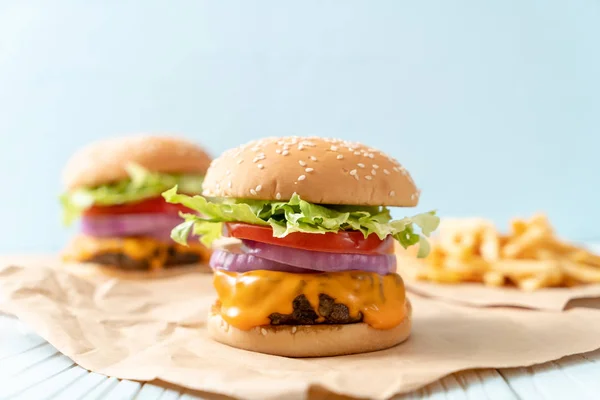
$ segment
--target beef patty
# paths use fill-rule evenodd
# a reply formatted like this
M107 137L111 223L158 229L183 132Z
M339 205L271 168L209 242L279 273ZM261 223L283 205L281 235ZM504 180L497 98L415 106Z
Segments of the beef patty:
M293 312L289 314L272 313L269 317L272 325L305 325L328 324L342 324L357 323L363 321L363 316L360 312L357 317L351 317L347 306L343 304L335 302L335 299L325 294L319 294L319 302L318 309L315 311L304 294L296 297L292 302ZM317 321L321 316L325 320Z
M137 271L148 270L150 267L150 263L148 259L135 259L121 252L105 252L94 256L86 261L100 264L114 266L124 270ZM193 264L199 262L201 258L199 254L178 251L174 246L170 246L167 251L167 255L164 266L166 268L189 264Z

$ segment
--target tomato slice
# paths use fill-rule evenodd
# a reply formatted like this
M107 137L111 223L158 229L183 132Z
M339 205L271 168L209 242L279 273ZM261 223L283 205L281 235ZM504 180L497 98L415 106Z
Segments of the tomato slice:
M393 239L390 235L386 239L382 240L375 234L371 234L365 239L362 233L358 231L341 231L337 233L314 234L299 232L293 232L282 238L273 237L273 232L271 227L261 226L242 223L226 223L226 230L229 236L241 239L253 240L259 242L300 249L325 252L338 253L371 254L393 254Z
M181 211L186 212L191 212L187 207L177 204L172 204L168 203L161 197L157 197L144 200L134 203L129 203L120 205L108 206L93 206L85 211L83 215L106 215L125 214L158 213L177 214Z

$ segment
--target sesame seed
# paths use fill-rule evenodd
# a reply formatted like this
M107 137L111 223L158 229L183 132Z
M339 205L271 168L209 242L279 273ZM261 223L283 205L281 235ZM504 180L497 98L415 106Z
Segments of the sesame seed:
M237 162L237 164L239 164L243 163L244 160L242 159L238 159Z
M377 164L373 164L373 168L376 169L380 168L379 167Z
M317 161L317 157L313 156L310 156L310 159L313 161Z
M341 154L338 154L336 158L339 160L343 159L345 157Z
M280 140L278 141L277 142L278 145L283 145L284 143L284 141L282 140Z
M307 165L306 162L302 161L304 160L300 160L298 161L301 166L305 167Z
M358 165L357 163L358 167L363 168L366 166L362 163L358 163Z
M310 167L306 167L308 168L305 168L305 171L308 173L314 171L314 169Z
M368 157L372 159L374 159L374 154L373 153L369 153Z
M283 150L281 154L284 156L290 155L289 154L289 152L287 150Z
M258 166L257 164L258 169L263 169L264 167L264 165L259 163Z
M338 146L332 145L331 145L330 149L333 151L337 151L338 150Z
M359 155L362 154L358 151L355 151L354 154L355 155Z
M301 151L304 149L304 146L301 144L298 145L298 150Z
M296 325L295 327L294 325L291 330L292 334L296 333L297 329Z
M407 175L408 175L407 171L404 169L402 169L402 174L406 176Z
M276 149L275 151L277 154L281 154L281 150L280 149Z
M357 174L357 170L355 169L354 169L350 171L350 175L355 175Z
M394 171L399 172L400 171L399 168L394 166L393 169Z
M368 175L367 176L366 174L365 179L370 180L372 180L372 176Z
M389 175L390 173L387 169L383 169L384 174Z
M276 193L276 199L279 200L280 200L282 196L281 197L281 193L277 192L279 193Z
M374 169L372 169L371 172L372 175L376 175L376 170Z
M416 196L414 193L412 194L411 195L411 200L415 200Z
M253 195L257 195L257 193L255 189L250 189L250 193Z
M232 187L232 183L230 180L228 183L228 188L231 188Z
M267 330L265 328L261 328L261 333L264 337L265 336L267 335Z
M260 192L262 188L262 185L258 184L260 185L257 185L255 189L257 191L255 192Z
M396 196L395 195L395 190L394 192L393 190L389 192L389 195L392 197Z
M306 177L305 175L301 175L298 177L298 181L301 181L305 179Z

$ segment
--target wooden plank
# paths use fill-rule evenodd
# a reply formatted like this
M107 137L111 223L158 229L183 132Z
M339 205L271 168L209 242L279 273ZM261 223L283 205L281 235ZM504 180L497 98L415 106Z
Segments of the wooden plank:
M46 343L46 344L31 349L3 360L0 366L0 376L13 376L18 374L22 371L46 360L60 353L50 344Z
M163 393L160 398L160 400L175 400L179 398L180 394L180 392L176 390L172 389L166 389Z
M103 382L108 379L106 376L91 372L89 372L82 377L83 378L77 380L65 388L55 396L55 399L80 399L86 394L91 392Z
M486 397L483 397L493 400L501 400L518 399L517 395L511 388L501 375L496 370L488 369L483 370L477 370L477 375L482 383L482 387Z
M502 369L498 371L502 376L514 393L520 398L530 400L542 400L545 398L536 389L532 379L530 370L527 368L511 368L509 369Z
M14 356L41 345L47 342L37 335L33 334L31 335L24 335L18 336L12 335L7 337L3 337L0 341L0 360L3 360L3 364L10 361L4 361L4 359Z
M43 400L52 398L55 395L60 392L78 379L87 374L87 370L77 366L74 366L40 383L29 388L15 396L15 399L22 400Z
M445 390L445 395L447 399L454 400L466 400L468 399L463 387L462 388L461 383L453 374L442 379L441 383Z
M119 383L119 380L113 377L111 377L106 379L99 384L94 389L83 396L82 400L95 400L103 398L106 393L108 392Z
M600 366L596 363L585 358L579 355L573 355L551 363L556 369L560 369L568 378L571 381L580 388L583 393L590 398L596 397L600 392Z
M570 379L560 368L556 368L550 363L532 366L532 379L537 392L541 393L544 397L549 398L568 399L566 398L579 399L586 399L584 391Z
M19 374L12 377L5 382L0 387L0 398L9 398L53 376L58 374L74 365L73 361L63 355L58 354L38 364L37 364L32 367L27 369Z
M103 395L104 398L111 399L116 399L123 400L134 399L141 387L141 383L125 380L121 380L117 385Z
M136 396L136 400L156 400L160 399L165 390L164 388L148 383L143 385L141 389Z
M187 393L185 393L179 397L179 400L202 400L205 398L201 397Z

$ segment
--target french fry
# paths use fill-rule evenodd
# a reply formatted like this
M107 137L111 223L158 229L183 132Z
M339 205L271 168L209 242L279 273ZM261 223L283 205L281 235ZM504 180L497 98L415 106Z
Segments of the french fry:
M491 228L487 228L483 233L480 248L480 252L483 259L487 262L493 262L497 261L500 257L500 239L498 234L495 229Z
M445 269L432 269L427 272L428 279L436 282L447 283L459 283L465 281L460 273L460 272L444 270Z
M516 281L517 286L521 289L525 291L530 291L528 292L534 291L545 286L549 278L547 274L539 274L531 277L519 280Z
M483 283L488 286L503 286L505 283L505 277L501 272L495 271L489 271L483 274Z
M445 220L440 226L440 237L432 241L432 251L424 263L418 263L408 269L411 277L443 283L480 282L488 286L500 286L512 284L525 291L531 291L546 287L563 286L567 287L591 283L600 283L600 256L580 247L563 241L556 237L547 217L542 214L536 214L528 219L515 219L511 221L509 235L501 235L491 222L478 218Z
M571 260L563 260L563 267L564 273L568 276L581 282L590 283L600 283L600 269L596 268L592 266L580 263L569 261Z
M572 253L571 253L570 257L573 261L590 265L590 266L599 267L600 269L600 256L593 254L586 250L582 249L579 249Z
M502 250L502 256L506 258L516 258L525 251L540 244L545 239L546 231L540 227L533 227L527 230L521 235L516 237L505 245Z
M493 270L507 276L519 278L525 278L530 276L543 274L552 269L558 267L558 262L553 260L500 260L492 265Z

